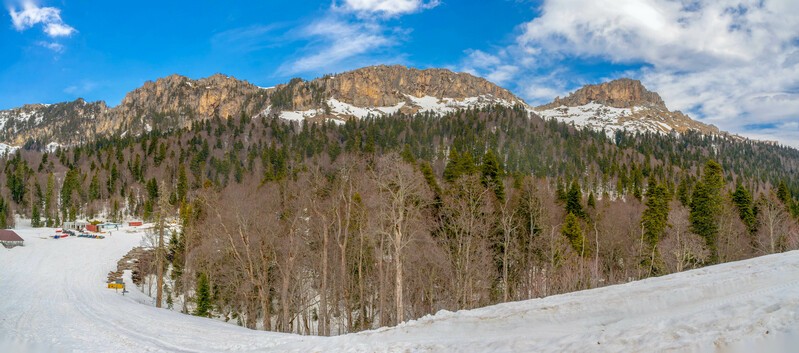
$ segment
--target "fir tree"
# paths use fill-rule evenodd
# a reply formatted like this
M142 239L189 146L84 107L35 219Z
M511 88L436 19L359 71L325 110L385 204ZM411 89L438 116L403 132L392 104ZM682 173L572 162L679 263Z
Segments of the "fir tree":
M40 212L39 208L40 207L36 204L33 205L32 213L31 226L35 228L41 227L42 225Z
M504 186L500 176L503 174L502 168L495 154L490 149L488 152L484 155L481 167L481 181L484 187L489 187L493 189L498 200L504 200L505 194Z
M96 200L100 198L100 186L98 178L98 175L95 173L92 178L89 187L89 200L91 201Z
M565 221L561 229L561 234L567 238L575 251L582 256L586 256L588 252L585 248L585 238L578 217L572 213L569 213L566 217Z
M689 218L691 225L691 230L695 233L703 237L710 252L709 263L717 263L719 259L718 254L717 239L719 231L718 219L722 204L721 191L724 184L721 165L710 159L706 164L702 178L697 184L692 196L691 207Z
M5 200L4 198L0 197L0 229L4 229L9 228L8 218L9 214L8 205Z
M585 214L582 205L582 193L579 185L577 181L573 181L570 188L566 194L566 201L565 210L567 214L572 214L581 218L585 218Z
M738 184L735 191L732 196L732 200L738 210L740 219L746 226L751 235L757 231L757 220L754 211L753 198L749 192L742 184Z
M791 201L791 194L784 180L781 180L777 188L777 192L776 193L779 200L783 202L784 205L789 206Z
M649 268L650 274L659 274L661 271L658 261L657 246L665 231L668 224L669 206L669 196L667 188L663 184L658 184L651 180L646 194L646 208L642 214L641 225L644 232L643 236L648 246L648 250L645 256L644 265Z
M201 273L198 277L196 288L196 297L195 299L196 307L193 315L205 317L210 317L211 311L211 298L210 287L208 279L206 273Z
M54 176L52 172L48 174L47 184L45 194L45 203L44 210L46 221L46 227L53 227L59 225L54 221L52 212L54 207L53 201L54 193Z

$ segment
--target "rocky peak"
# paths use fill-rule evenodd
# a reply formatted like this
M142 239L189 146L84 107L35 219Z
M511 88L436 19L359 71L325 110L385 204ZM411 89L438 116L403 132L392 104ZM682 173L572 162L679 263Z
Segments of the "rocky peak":
M266 95L262 90L246 81L241 81L231 77L218 74L209 77L195 80L179 75L171 75L154 81L148 81L141 87L129 93L115 110L117 114L129 117L134 116L170 116L177 117L184 116L199 119L216 117L227 118L238 115L243 111L250 113L255 113L266 99ZM261 98L253 100L253 96Z
M565 98L556 98L553 102L542 107L546 109L555 108L561 106L573 107L580 106L593 102L607 106L618 108L645 107L652 107L665 108L665 103L659 95L646 89L640 81L627 78L623 78L600 84L584 86L571 94Z
M699 131L704 134L720 134L718 128L694 120L679 111L669 111L661 97L657 93L649 91L637 80L624 78L600 84L584 86L565 98L557 98L551 103L534 108L536 113L542 117L553 118L584 127L588 127L597 130L609 132L617 130L644 131L663 133L683 133L689 130Z
M358 107L390 107L409 100L409 96L420 98L427 97L461 99L472 97L488 96L514 104L524 102L506 90L484 79L464 73L456 73L446 69L419 69L396 65L381 65L367 67L343 73L325 76L311 81L304 82L293 80L290 84L278 86L276 91L291 90L288 95L292 97L290 104L277 104L282 107L297 110L318 109L326 100L331 98ZM286 95L285 92L280 92L277 96Z
M509 101L518 101L520 100L508 91L484 79L464 73L456 73L446 69L429 69L423 70L396 65L392 66L381 66L368 67L348 72L325 80L326 91L344 101L359 106L390 106L405 100L404 94L420 97L430 96L440 98L446 97L458 99L483 95L491 95L497 98Z

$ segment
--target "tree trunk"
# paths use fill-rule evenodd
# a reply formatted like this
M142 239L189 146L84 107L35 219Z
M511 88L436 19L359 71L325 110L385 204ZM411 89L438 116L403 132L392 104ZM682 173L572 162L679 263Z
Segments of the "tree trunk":
M404 321L403 294L403 272L401 246L397 246L395 250L395 292L396 314L396 322L400 323ZM402 240L402 233L398 230L396 230L395 237L395 243L400 245Z
M329 336L329 329L327 301L327 297L328 291L327 287L328 275L328 237L329 237L327 224L323 217L323 227L322 234L323 232L322 257L322 273L320 293L320 311L319 315L320 323L320 335L325 336Z

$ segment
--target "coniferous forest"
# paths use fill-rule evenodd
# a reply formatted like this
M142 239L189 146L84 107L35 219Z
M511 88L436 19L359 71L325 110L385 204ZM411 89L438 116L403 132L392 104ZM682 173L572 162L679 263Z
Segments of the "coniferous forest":
M188 129L149 132L143 135L105 138L86 144L46 151L32 149L44 144L34 141L2 159L0 227L13 227L15 213L31 219L34 226L54 226L77 219L174 219L178 225L166 245L167 301L188 314L220 318L255 329L331 336L389 325L444 310L458 310L609 285L799 248L799 150L726 136L638 134L619 132L609 135L531 116L524 109L496 106L438 116L430 114L396 115L335 123L287 122L274 117L215 119L195 123Z

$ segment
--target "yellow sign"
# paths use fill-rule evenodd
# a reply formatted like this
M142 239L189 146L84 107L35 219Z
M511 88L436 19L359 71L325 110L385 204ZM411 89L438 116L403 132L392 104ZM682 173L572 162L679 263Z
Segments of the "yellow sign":
M113 289L124 289L124 283L108 283L108 288Z

